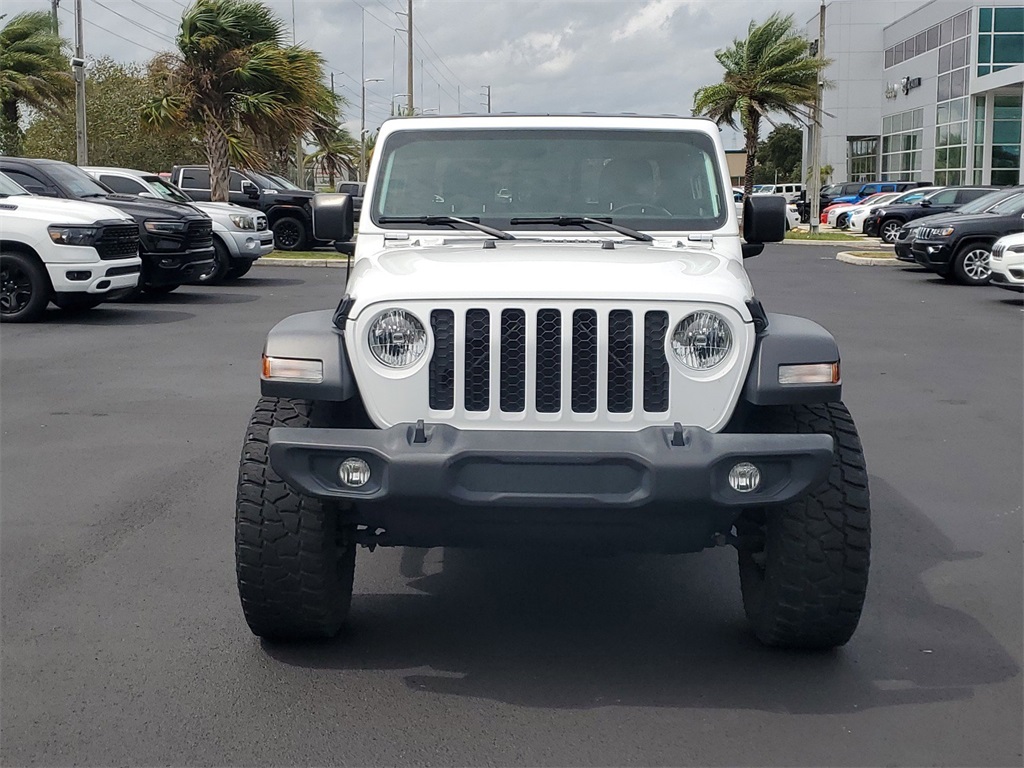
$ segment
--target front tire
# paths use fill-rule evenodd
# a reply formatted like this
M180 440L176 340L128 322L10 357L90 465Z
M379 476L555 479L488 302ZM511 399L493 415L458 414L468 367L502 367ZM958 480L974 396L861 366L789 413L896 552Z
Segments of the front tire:
M783 506L745 513L736 525L739 542L739 567L744 608L755 634L765 645L788 648L825 649L845 644L854 633L860 618L868 581L870 538L870 505L867 473L861 443L851 416L843 404L837 403L759 408L756 417L756 431L766 433L824 433L832 435L836 444L833 463L827 480L807 497Z
M330 638L337 634L347 617L351 601L356 547L353 528L340 522L338 511L311 497L301 495L287 485L271 468L268 455L268 434L272 427L307 427L317 425L323 403L292 399L260 398L252 415L243 447L238 480L235 523L235 548L237 581L244 616L253 634L272 640L300 640Z
M898 238L898 234L903 225L902 222L896 219L886 219L879 225L879 236L883 242L890 244L894 244Z
M274 222L272 228L275 238L275 246L281 250L290 251L299 251L306 250L308 246L308 236L305 224L297 218L291 217L283 217Z
M213 263L209 270L197 276L192 282L192 284L199 285L218 285L223 282L230 268L230 255L226 247L219 239L215 237L213 242L214 248L214 256Z
M237 263L229 268L226 275L226 280L235 280L247 274L252 267L253 261L247 261L245 262Z
M991 256L991 246L981 243L969 243L959 248L951 264L950 273L953 279L960 284L976 286L989 284L991 277L991 270L989 263Z
M0 322L22 323L33 322L41 317L47 306L53 293L49 278L44 268L35 258L19 251L0 252Z

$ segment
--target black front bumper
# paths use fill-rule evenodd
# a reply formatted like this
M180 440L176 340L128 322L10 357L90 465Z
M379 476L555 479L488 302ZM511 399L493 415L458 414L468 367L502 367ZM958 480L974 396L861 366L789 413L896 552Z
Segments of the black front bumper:
M447 424L428 424L418 433L416 425L404 424L381 430L272 428L269 435L269 457L274 470L299 492L326 500L355 502L356 522L386 528L395 543L430 545L461 543L469 528L553 528L566 523L581 536L589 525L640 526L655 532L662 521L678 535L673 551L692 551L708 545L715 531L727 532L741 509L791 501L816 488L827 477L833 456L833 437L822 434L714 434L699 428L650 427L636 432L565 432L460 430ZM756 464L762 475L760 487L746 494L733 490L727 480L730 469L741 460ZM370 466L370 480L362 488L348 488L339 481L339 466L349 457L361 458Z
M149 286L178 285L190 282L212 266L215 251L211 248L172 252L145 252L141 254L143 263L141 283Z
M919 264L933 271L942 273L948 271L952 256L953 250L947 241L931 241L918 239L914 241L912 248L913 259Z
M863 230L864 234L871 236L878 236L878 230L880 219L876 216L870 216L864 221Z
M915 259L912 251L914 241L911 237L903 240L899 240L894 244L895 256L897 260L914 263Z

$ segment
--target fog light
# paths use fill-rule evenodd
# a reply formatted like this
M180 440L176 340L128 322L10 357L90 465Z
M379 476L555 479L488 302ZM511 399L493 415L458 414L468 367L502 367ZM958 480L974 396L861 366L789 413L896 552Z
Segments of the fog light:
M728 478L730 486L736 491L742 493L752 492L759 486L761 478L760 472L756 466L748 462L742 462L735 465L730 471Z
M339 469L339 476L342 483L349 487L360 487L366 484L370 478L370 468L366 461L355 457L351 457L343 461Z
M245 244L246 249L253 249L258 246L258 242L254 239L250 237L246 239Z

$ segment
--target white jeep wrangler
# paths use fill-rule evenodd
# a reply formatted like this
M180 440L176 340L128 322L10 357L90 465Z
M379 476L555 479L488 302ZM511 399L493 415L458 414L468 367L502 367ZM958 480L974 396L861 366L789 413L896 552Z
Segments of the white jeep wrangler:
M236 506L236 567L243 612L253 633L276 640L333 636L349 612L356 546L573 546L593 551L692 552L722 544L738 549L744 607L757 636L769 645L818 648L846 643L858 623L868 578L870 495L861 444L841 397L838 348L829 332L806 319L763 312L742 263L784 235L784 199L752 196L746 202L742 243L718 130L703 119L576 116L486 116L394 119L384 123L375 149L354 254L351 202L347 195L320 195L314 204L315 233L355 256L338 309L289 316L270 332L264 349L261 391L243 446Z

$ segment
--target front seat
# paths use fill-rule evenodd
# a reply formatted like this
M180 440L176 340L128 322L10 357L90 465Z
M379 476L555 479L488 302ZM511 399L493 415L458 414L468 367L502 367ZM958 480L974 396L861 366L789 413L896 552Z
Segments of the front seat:
M608 161L603 168L600 175L599 186L601 192L602 210L610 212L625 206L636 206L655 204L657 186L650 160L644 159L616 158Z

